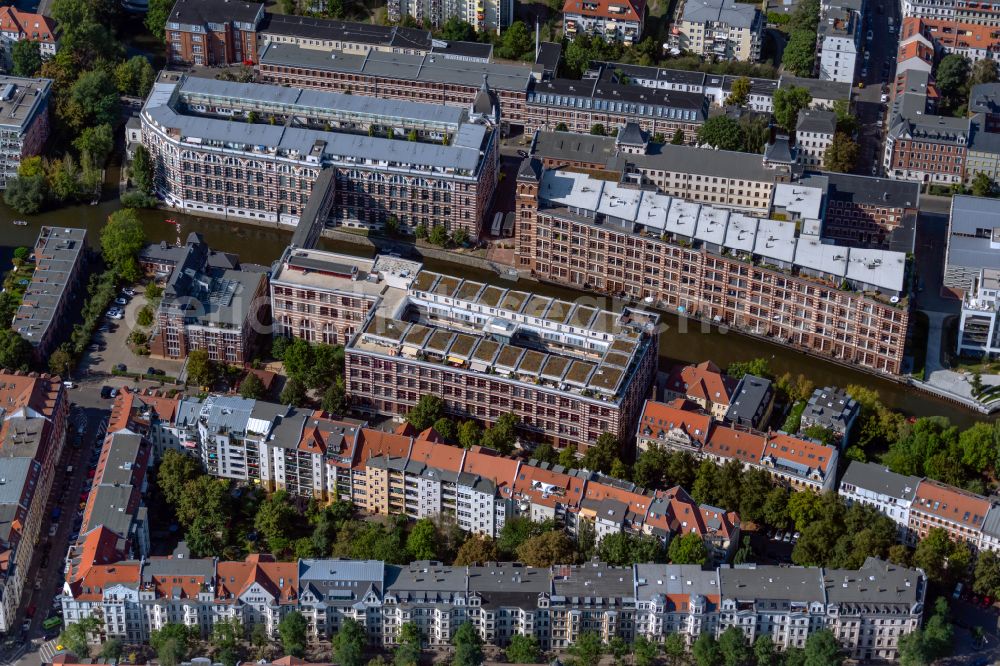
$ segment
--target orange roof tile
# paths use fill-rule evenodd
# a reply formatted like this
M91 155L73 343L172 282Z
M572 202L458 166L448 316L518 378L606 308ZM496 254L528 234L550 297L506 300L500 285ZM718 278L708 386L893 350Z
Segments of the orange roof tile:
M990 502L985 497L931 480L922 480L917 486L914 500L911 506L913 510L933 515L970 528L980 529L990 507Z
M563 14L569 16L577 15L588 17L611 19L622 21L642 21L646 6L645 0L566 0L563 7Z
M812 468L827 472L831 461L834 456L836 449L827 445L783 434L774 434L769 437L763 455L788 460Z
M702 412L696 404L683 400L675 400L669 403L647 400L640 418L640 432L648 433L652 437L659 437L661 432L668 433L673 430L680 429L697 442L704 443L709 435L712 423L712 417Z
M729 405L736 388L738 382L724 373L717 365L710 361L705 361L700 364L676 367L667 380L666 388L670 391L715 403Z
M49 43L55 43L57 38L55 21L41 14L22 12L11 6L5 6L0 9L0 31L18 33L28 40Z
M716 425L713 429L709 438L704 447L704 452L720 457L739 460L745 463L758 464L763 456L766 438L762 433L738 429L727 426Z

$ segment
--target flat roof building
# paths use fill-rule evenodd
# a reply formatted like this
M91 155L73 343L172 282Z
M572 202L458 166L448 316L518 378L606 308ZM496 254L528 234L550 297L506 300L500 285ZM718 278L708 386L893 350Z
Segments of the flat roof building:
M4 132L5 139L0 148L0 190L6 189L6 181L17 176L18 169L23 158L41 154L50 132L49 108L52 80L41 78L36 79L4 75L0 75L0 131Z

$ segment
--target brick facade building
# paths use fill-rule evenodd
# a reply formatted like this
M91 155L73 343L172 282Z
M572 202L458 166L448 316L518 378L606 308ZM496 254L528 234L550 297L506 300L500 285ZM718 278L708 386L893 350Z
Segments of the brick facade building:
M166 26L167 59L171 64L186 65L201 65L219 67L230 65L249 64L256 62L257 30L264 18L264 4L237 0L177 0L169 15Z

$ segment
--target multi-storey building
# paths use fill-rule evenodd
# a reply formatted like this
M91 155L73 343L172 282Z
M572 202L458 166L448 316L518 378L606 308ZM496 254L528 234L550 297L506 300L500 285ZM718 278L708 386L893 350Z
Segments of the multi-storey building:
M595 62L590 65L598 67L600 77L614 82L656 89L683 91L703 94L710 102L711 106L724 106L731 92L733 83L743 77L662 68L612 62ZM752 85L745 107L755 111L766 112L773 112L773 93L779 86L779 80L753 77L748 77Z
M347 53L366 54L371 50L412 55L432 54L444 58L477 62L491 62L493 47L488 43L451 41L438 39L433 36L430 30L397 26L386 26L363 23L289 15L267 13L257 33L258 53L269 43L292 45L323 52L342 51Z
M60 35L54 20L41 14L20 11L14 6L0 7L0 57L7 72L13 69L13 63L11 57L14 44L24 40L35 42L39 45L39 50L43 60L55 56L58 47Z
M959 299L969 295L970 299L978 298L980 288L989 291L989 280L976 281L985 270L993 271L1000 270L1000 215L1000 208L991 198L962 195L955 195L951 204L943 281L943 287Z
M853 427L861 411L861 405L844 390L837 387L828 386L815 389L801 415L800 430L804 431L810 427L817 426L825 429L832 435L833 439L843 450L849 442Z
M701 56L729 60L756 62L759 58L764 22L762 12L755 5L739 3L734 0L685 0L680 20L671 29L668 42L671 48L694 53Z
M335 216L340 225L379 229L394 217L405 232L419 225L444 225L449 232L462 228L475 238L492 199L498 178L497 114L493 92L481 81L477 95L467 110L392 100L372 100L350 95L288 89L276 86L237 83L167 74L156 84L141 113L143 141L157 164L156 187L158 195L169 205L196 213L297 225L309 209L309 199L324 199L326 206L315 214L322 216L336 201Z
M922 479L918 485L909 509L908 543L913 546L920 540L925 538L933 527L944 529L952 540L967 543L974 548L978 548L982 542L982 529L992 505L989 499L959 488L928 479Z
M799 151L799 159L801 164L808 168L818 169L824 166L825 155L826 151L832 143L836 132L837 118L834 112L826 110L816 110L802 109L799 113L796 129L796 145Z
M855 502L876 508L879 512L892 519L897 526L899 540L909 542L908 533L910 526L910 508L915 498L917 488L921 481L920 477L896 474L880 464L851 461L841 480L838 492L849 504Z
M257 30L264 18L264 3L250 2L243 0L177 0L170 12L166 25L167 61L172 64L222 67L228 65L253 64L256 59Z
M25 584L30 585L29 575L33 555L37 552L35 546L42 534L50 494L64 445L69 407L69 399L59 377L3 373L0 377L0 475L3 479L0 489L0 612L0 631L13 633Z
M565 33L571 38L579 34L587 34L597 36L608 41L617 41L629 45L639 42L642 36L646 6L645 0L566 0L563 7L563 17Z
M408 289L386 297L345 349L347 390L356 411L401 417L426 393L440 395L449 414L492 424L504 412L519 416L521 432L527 437L549 441L559 448L574 446L583 451L603 433L610 433L621 443L634 433L635 423L656 372L658 315L631 309L615 312L429 272L422 271Z
M817 39L819 78L846 83L853 83L860 49L861 29L861 19L858 13L848 8L832 7L827 11L822 13L817 31L818 35Z
M675 367L663 386L664 399L682 398L695 402L704 410L711 414L715 420L724 420L739 382L725 374L717 365L709 360L695 365L683 365Z
M538 159L523 164L517 183L517 254L520 267L541 278L589 290L643 299L684 315L735 327L738 331L770 338L808 352L850 361L873 371L895 374L901 371L908 319L905 282L906 259L903 253L835 246L823 243L817 234L798 232L796 222L760 219L719 207L683 200L642 187L642 173L620 173L618 182L574 172L543 169Z
M361 622L372 645L385 648L398 644L400 627L408 622L416 623L429 647L447 647L459 627L469 622L486 644L504 647L515 636L533 636L543 650L562 650L574 644L584 631L596 632L604 643L619 637L628 642L641 635L658 644L669 634L680 633L690 646L704 632L717 637L729 627L739 627L751 642L762 635L770 637L779 651L802 647L814 630L830 629L851 659L891 661L898 656L898 639L918 628L922 616L927 583L923 573L870 558L857 570L763 566L722 567L705 571L695 565L643 564L621 568L596 561L541 569L508 562L456 568L427 560L392 566L379 561L313 560L283 563L263 555L251 555L244 563L191 558L183 547L174 556L93 565L86 579L67 582L63 602L65 622L72 624L92 615L101 615L105 626L92 640L119 639L140 642L169 621L184 624L205 638L216 622L236 617L248 628L260 626L273 638L279 619L295 609L307 616L310 637L329 639L346 618Z
M489 32L498 33L504 28L512 24L514 3L510 0L389 0L388 5L388 16L391 21L398 22L408 16L423 24L428 23L438 28L452 18L457 18L470 24L479 32Z
M183 263L189 254L188 246L205 244L204 238L198 232L191 232L188 236L184 245L168 244L165 240L158 244L149 244L141 250L137 258L140 266L146 273L157 278L169 277L179 263ZM207 252L206 265L217 269L238 270L240 266L238 255L212 249L206 246Z
M272 317L277 335L330 344L345 344L365 322L387 288L406 289L421 269L421 264L382 254L373 260L319 250L297 248L290 245L275 264L270 282Z
M907 252L913 252L920 188L918 183L828 172L823 174L827 181L827 200L823 225L823 235L845 245L879 248Z
M783 72L779 81L779 88L803 88L809 92L812 98L808 108L831 110L839 102L850 104L853 83L828 80L798 77Z
M1000 302L1000 270L983 268L975 279L972 287L963 297L956 347L958 354L982 355L988 358L1000 352L1000 333L997 329L997 313Z
M208 246L196 235L192 235L185 246L184 256L174 267L166 283L155 317L155 326L150 337L151 354L168 358L186 358L190 350L205 350L211 360L234 364L248 363L252 356L258 336L270 327L267 273L262 271L234 269L212 266Z
M741 426L758 430L766 428L771 418L775 399L775 390L770 380L750 374L746 374L740 380L737 386L730 406L725 415L725 421L736 426Z
M49 114L49 104L52 79L33 79L10 76L0 76L0 135L3 139L0 149L0 189L6 189L7 180L15 178L22 159L40 154L48 138L50 129Z
M47 360L49 355L56 347L79 311L74 303L77 290L80 286L87 254L85 229L46 227L41 229L34 248L35 269L14 318L12 328L32 345L34 357L38 360Z

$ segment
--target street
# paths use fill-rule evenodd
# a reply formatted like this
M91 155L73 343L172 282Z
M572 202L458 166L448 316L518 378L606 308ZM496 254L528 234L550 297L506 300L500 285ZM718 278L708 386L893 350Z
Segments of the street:
M858 78L864 82L864 88L854 88L855 113L859 123L859 156L855 172L864 175L876 175L881 172L882 148L887 119L885 115L886 105L881 102L882 84L892 81L895 74L898 35L889 31L888 18L892 17L898 29L900 18L897 4L883 0L875 0L869 7L869 12L865 18L865 38L862 42L870 57L865 61L859 53ZM874 37L869 41L866 34L870 29ZM878 167L878 171L873 173L872 166ZM883 126L877 125L881 119Z

